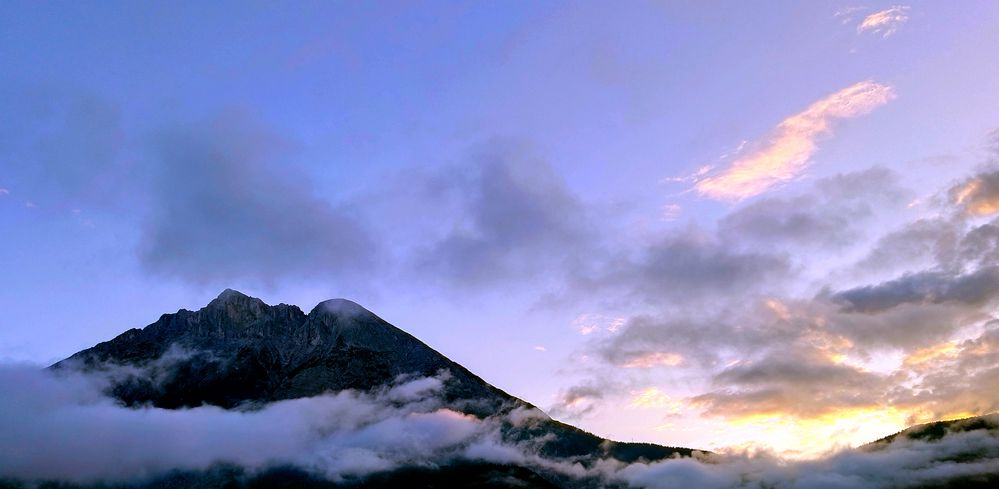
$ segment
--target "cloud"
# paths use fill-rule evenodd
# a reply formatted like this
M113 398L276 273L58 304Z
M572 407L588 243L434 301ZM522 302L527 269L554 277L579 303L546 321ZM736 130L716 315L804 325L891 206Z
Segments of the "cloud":
M316 194L291 163L288 145L267 128L245 121L234 114L204 123L166 131L159 136L154 146L155 168L151 196L152 208L141 229L139 253L143 265L152 272L198 283L216 282L246 279L269 284L289 277L334 280L363 269L369 271L376 263L377 244L348 205L336 205Z
M977 174L951 189L950 194L952 201L967 216L984 216L994 214L999 211L999 170L993 170Z
M804 111L789 117L780 123L765 141L757 144L757 149L735 161L720 173L711 174L698 180L694 188L702 195L719 200L740 200L760 194L774 187L797 178L808 166L811 158L818 149L818 141L831 135L836 120L854 118L866 114L895 98L894 90L889 86L872 81L863 81L847 87L813 103Z
M992 320L978 336L961 341L947 341L913 353L906 357L907 370L905 381L913 383L912 389L894 389L891 394L891 402L898 405L913 406L924 412L928 418L949 418L971 413L987 413L999 410L999 326Z
M587 209L568 189L547 163L532 156L526 148L514 145L495 143L483 147L467 167L447 170L452 173L437 178L437 184L459 200L459 218L445 235L430 246L418 250L415 259L416 272L422 276L427 274L453 286L483 286L511 280L519 282L527 278L554 273L558 275L578 257L593 238L589 227Z
M786 198L768 198L755 201L724 216L718 223L719 234L728 241L742 243L749 242L769 246L787 244L823 248L841 249L858 240L865 224L879 212L899 208L908 196L908 192L898 185L896 175L885 168L872 168L867 170L838 175L817 181L806 193Z
M920 304L939 304L951 302L968 305L980 305L994 298L999 292L999 267L992 266L957 276L946 273L929 271L911 274L876 285L870 285L838 292L831 296L833 300L843 305L844 311L870 313L881 312L907 303Z
M711 234L692 228L681 231L670 232L632 249L611 256L589 270L575 270L570 278L575 289L593 292L614 291L624 293L627 297L651 304L676 305L709 302L730 294L738 295L749 294L775 284L776 280L787 276L791 266L787 255L734 249Z
M713 377L714 391L692 397L692 403L710 415L732 417L776 413L805 418L810 418L851 408L877 406L889 384L885 376L863 371L856 367L836 362L825 352L812 348L785 348L758 360L742 363L726 368Z
M991 348L984 337L973 346L962 342L990 319L999 289L999 225L994 221L979 223L951 215L944 207L940 217L918 219L877 239L873 251L848 268L879 276L891 271L889 277L837 287L844 276L825 276L804 288L768 286L765 274L727 290L728 281L704 289L703 295L714 298L699 306L696 282L680 286L689 296L673 296L650 280L638 280L627 266L611 267L639 287L652 310L629 317L618 331L593 337L584 350L610 369L591 383L613 377L618 384L633 385L652 380L669 386L672 379L685 379L689 405L727 420L770 415L807 421L862 410L897 409L897 418L980 413L996 409L994 396L975 386L992 386L999 372L979 352ZM793 243L814 254L817 245L842 252L877 212L904 207L906 192L896 186L892 173L874 169L817 181L814 187L795 197L761 200L735 210L719 221L718 238L702 233L698 248L735 256L752 254L765 259L782 256L753 250ZM700 261L673 249L663 255L689 266ZM798 279L796 266L787 263L777 282L784 283ZM671 274L649 266L636 267L665 282ZM958 366L954 359L963 357L977 363ZM665 366L658 359L684 359ZM957 210L966 201L951 200ZM717 266L726 260L704 260ZM968 180L978 182L987 171ZM975 384L960 380L965 373ZM958 410L962 401L970 409ZM655 370L634 368L662 366Z
M858 261L855 268L859 271L871 271L894 270L902 268L909 269L913 267L933 267L941 264L948 269L955 263L963 231L960 224L949 219L937 218L921 218L906 224L900 229L887 233L876 240L865 257Z
M887 9L876 12L866 16L857 26L857 32L862 34L865 33L880 34L882 38L887 38L894 34L900 26L909 20L908 11L911 7L902 5L896 5Z
M251 411L227 410L210 406L176 410L153 408L129 409L116 404L100 393L102 380L77 374L57 375L36 368L0 366L0 384L5 394L0 401L0 429L5 434L0 441L0 476L24 480L50 479L83 482L134 480L174 470L200 471L223 462L257 471L281 465L294 465L334 481L431 462L442 463L461 456L469 442L492 443L498 425L440 407L440 379L416 379L370 393L347 390L320 396L275 402Z
M578 419L590 413L595 407L594 402L604 398L606 391L601 386L594 384L577 385L560 392L558 399L554 405L548 409L548 413L553 417L562 417L568 419Z

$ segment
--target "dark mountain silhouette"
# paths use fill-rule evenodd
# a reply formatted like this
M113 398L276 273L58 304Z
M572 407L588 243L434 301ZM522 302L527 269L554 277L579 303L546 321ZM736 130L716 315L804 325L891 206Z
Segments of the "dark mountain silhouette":
M230 409L248 403L262 403L310 396L347 389L367 390L390 383L401 375L432 376L446 370L453 378L446 385L446 399L472 414L489 415L515 399L489 384L405 332L351 301L340 299L323 301L307 315L294 305L269 306L262 301L228 289L199 311L182 310L161 316L159 320L142 329L132 329L111 340L82 351L56 364L54 368L73 367L96 368L109 364L151 367L148 377L133 377L115 386L112 395L129 406L148 404L168 409L209 404Z
M352 301L337 299L322 302L306 314L296 306L283 304L272 306L229 288L201 310L165 314L145 328L128 330L115 338L75 354L51 367L55 369L101 370L110 366L135 368L135 374L116 379L107 393L129 407L148 405L169 409L206 405L245 409L275 401L313 396L345 389L371 391L408 377L444 376L443 401L448 408L481 418L501 416L515 409L534 406L493 386L404 331L392 325ZM532 442L540 455L588 466L610 457L627 463L644 460L653 461L673 456L690 456L694 450L643 443L626 443L610 441L546 417L524 426L506 425L503 434L507 442ZM502 468L512 472L499 478L487 476L499 469L488 464L464 464L431 472L412 472L407 478L466 480L456 487L546 487L526 468ZM393 476L380 475L365 483L372 487L389 487ZM484 478L478 484L467 478L476 472ZM439 481L416 487L447 487Z
M872 450L883 449L893 442L904 439L925 441L930 442L939 440L950 434L976 431L999 432L999 412L986 415L966 418L939 421L912 426L897 433L879 439L864 446L865 449Z

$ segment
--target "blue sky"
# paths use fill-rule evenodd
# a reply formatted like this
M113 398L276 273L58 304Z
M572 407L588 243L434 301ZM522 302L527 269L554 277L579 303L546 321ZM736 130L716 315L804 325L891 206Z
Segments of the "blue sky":
M996 374L959 365L990 339L994 298L960 295L968 279L988 292L992 257L970 243L988 230L999 112L999 10L990 2L932 3L654 2L422 2L259 2L5 2L0 8L0 258L5 284L0 293L0 359L47 363L181 308L199 308L226 287L308 309L327 297L351 297L497 385L601 435L710 448L738 446L766 436L778 450L861 442L873 428L889 432L914 420L995 410L999 399L976 386L950 391L930 388L956 368L980 382L998 382ZM792 380L810 378L838 394L804 404ZM960 398L964 406L944 405L917 392ZM792 351L798 370L766 353ZM860 306L890 296L891 306ZM809 435L820 422L834 431Z

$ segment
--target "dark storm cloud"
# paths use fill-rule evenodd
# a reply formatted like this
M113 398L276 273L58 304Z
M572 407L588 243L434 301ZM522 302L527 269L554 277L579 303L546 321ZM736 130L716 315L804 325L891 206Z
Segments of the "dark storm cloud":
M899 278L874 285L859 287L838 292L832 295L832 300L841 304L845 312L877 313L905 304L933 304L954 303L975 306L983 304L999 294L999 267L991 266L970 273L957 275L944 272L927 271L905 275Z
M207 123L166 131L154 143L155 172L151 192L152 209L142 228L140 255L143 264L151 271L195 282L229 281L247 278L269 283L288 277L335 280L374 265L377 242L354 215L349 205L337 205L317 195L293 163L286 143L266 128L231 117L222 117Z
M585 207L569 190L546 162L531 155L529 151L514 145L492 144L480 149L463 167L447 169L452 173L441 175L433 181L437 188L453 195L458 202L458 217L447 234L434 244L419 251L416 257L416 271L432 274L440 280L458 286L487 286L520 281L545 273L562 274L571 262L579 258L594 238Z
M896 175L886 169L873 168L863 171L838 175L817 181L807 193L787 198L767 198L756 201L733 211L719 221L719 233L725 239L736 242L745 241L767 245L791 244L795 245L840 248L848 244L862 233L862 226L879 211L887 207L896 207L903 203L909 193L898 186Z

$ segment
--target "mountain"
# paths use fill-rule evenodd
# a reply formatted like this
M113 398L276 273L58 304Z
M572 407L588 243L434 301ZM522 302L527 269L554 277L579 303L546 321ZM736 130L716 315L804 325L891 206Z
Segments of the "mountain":
M999 464L995 463L999 455L999 447L994 442L982 441L999 439L999 412L985 415L959 419L938 421L913 426L860 447L861 452L876 454L880 453L884 454L894 449L898 453L898 448L915 445L920 450L927 451L936 450L930 458L937 471L948 465L960 467L979 467L975 470L957 471L952 475L910 486L914 489L990 489L999 487ZM950 449L940 449L947 446L946 440L951 440Z
M519 410L532 410L537 418L523 425L503 421L503 441L532 445L541 456L587 467L612 458L624 463L659 460L675 456L690 456L694 450L641 443L624 443L607 440L545 416L532 405L493 386L404 331L392 325L356 303L340 298L317 304L308 314L292 304L267 305L261 300L227 289L202 309L165 314L145 328L128 330L115 338L79 352L49 368L55 371L77 370L91 373L112 368L129 374L114 376L106 393L128 407L153 406L172 410L208 405L229 409L252 410L276 401L303 398L349 389L370 393L408 378L443 378L442 401L447 408L481 419L502 419ZM446 487L439 480L465 480L464 487L547 487L543 484L564 483L556 473L538 475L535 469L467 463L442 467L435 471L413 472L406 478L441 479L424 487ZM365 487L391 487L391 476L381 475L364 482ZM502 478L488 475L502 472ZM469 480L481 476L479 483ZM497 479L509 481L496 485Z
M201 310L165 314L144 329L132 329L111 340L82 351L54 365L54 369L70 367L90 369L109 364L154 367L149 376L131 378L114 386L113 396L129 406L145 404L171 409L209 404L229 409L249 403L264 403L350 389L369 390L392 382L401 375L433 376L444 370L453 377L446 387L446 399L451 403L462 402L463 411L481 416L495 413L506 403L519 401L499 390L416 339L353 302L342 299L323 301L306 314L293 304L272 306L229 288Z
M868 450L875 450L882 449L897 441L908 440L916 440L930 442L937 441L951 434L980 431L992 434L999 434L999 413L986 414L988 415L949 420L944 420L912 426L900 432L879 439L864 446Z

